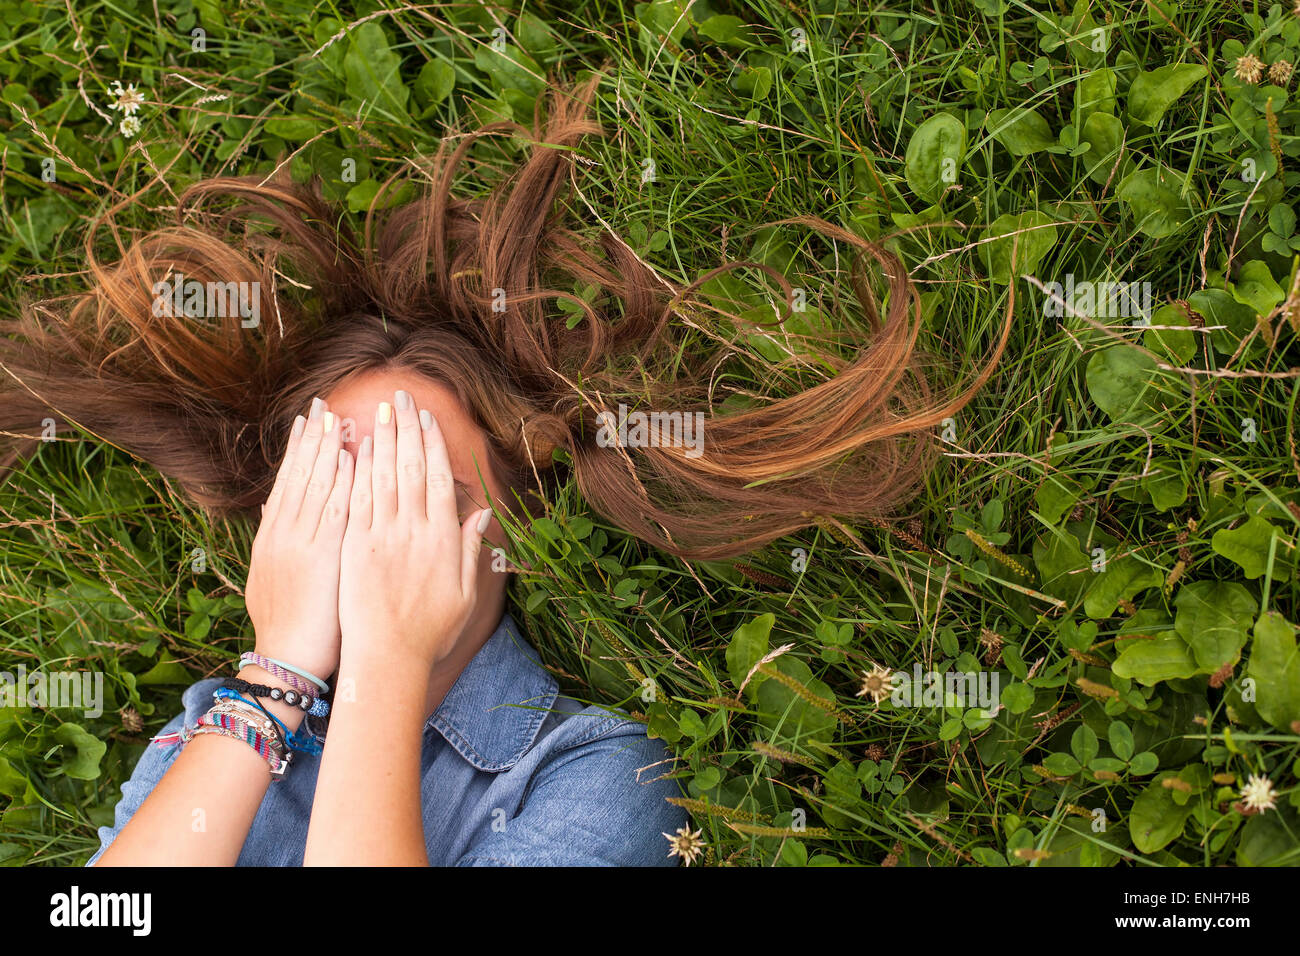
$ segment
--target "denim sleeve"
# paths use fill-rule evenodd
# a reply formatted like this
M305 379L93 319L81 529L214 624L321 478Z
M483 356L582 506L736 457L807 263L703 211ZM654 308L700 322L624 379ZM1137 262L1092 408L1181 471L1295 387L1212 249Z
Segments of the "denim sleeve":
M160 747L151 741L139 759L130 778L121 785L122 796L115 809L114 826L98 828L101 846L85 865L89 867L95 864L149 795L183 748L179 745ZM157 736L181 730L184 726L192 725L211 704L211 690L220 684L220 679L208 679L192 685L182 695L183 710L157 732Z
M682 795L674 779L654 779L673 769L663 742L646 737L644 725L622 719L612 725L555 751L537 769L519 813L499 832L490 833L457 861L457 866L677 866L679 858L668 856L669 844L663 833L673 833L687 822L686 811L665 799Z

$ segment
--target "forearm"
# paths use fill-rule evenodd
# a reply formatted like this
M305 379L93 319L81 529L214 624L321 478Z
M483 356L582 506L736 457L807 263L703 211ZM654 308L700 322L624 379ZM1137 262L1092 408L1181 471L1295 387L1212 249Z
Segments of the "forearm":
M371 658L353 663L345 660L340 670L315 796L303 865L395 865L422 866L428 863L420 800L420 764L428 668L401 661L384 661Z
M244 741L212 734L193 737L98 861L95 866L190 865L232 866L237 860L271 780L269 764ZM263 704L293 732L305 717L300 709L263 698ZM240 677L255 683L278 684L274 677L254 667L245 667Z

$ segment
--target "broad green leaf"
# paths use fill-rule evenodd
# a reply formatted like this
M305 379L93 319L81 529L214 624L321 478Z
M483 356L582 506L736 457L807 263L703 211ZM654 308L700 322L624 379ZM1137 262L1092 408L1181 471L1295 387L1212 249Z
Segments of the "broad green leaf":
M1280 804L1277 811L1267 811L1250 817L1242 828L1236 854L1236 861L1239 866L1295 865L1297 841L1295 834L1300 828L1300 820L1294 810Z
M1197 671L1197 664L1191 649L1185 641L1171 630L1137 633L1117 644L1120 651L1111 671L1118 676L1135 680L1144 686L1152 686L1163 681L1192 677Z
M413 85L417 97L427 111L441 103L454 90L455 80L455 68L445 60L437 59L428 62L423 66Z
M1206 76L1207 69L1201 64L1174 64L1141 73L1133 79L1128 95L1128 113L1134 121L1149 126L1156 126L1169 107L1193 85Z
M756 617L737 628L732 637L725 655L730 678L734 686L739 687L751 670L770 650L770 634L775 621L775 615L769 612ZM746 687L746 691L752 698L756 693L758 684L766 679L764 675L756 673Z
M1085 613L1092 619L1103 619L1111 616L1122 600L1129 600L1145 589L1162 585L1165 577L1161 571L1129 555L1107 561L1105 571L1095 575L1095 580L1088 592L1084 604Z
M929 202L935 202L956 179L957 170L965 154L966 144L966 127L958 118L949 113L941 112L925 120L913 133L906 152L905 173L909 186L917 196Z
M1130 160L1119 161L1125 141L1125 130L1121 121L1112 115L1098 112L1088 115L1080 132L1080 139L1088 143L1090 147L1083 154L1084 168L1090 178L1100 185L1123 181L1131 164Z
M1243 264L1239 271L1237 280L1231 287L1231 293L1237 301L1252 308L1255 314L1261 316L1268 316L1275 307L1283 302L1286 296L1282 289L1274 279L1266 263L1259 260L1252 260Z
M1247 672L1255 681L1256 698L1255 707L1260 716L1272 726L1285 732L1292 732L1293 722L1300 721L1300 651L1297 646L1294 628L1278 612L1265 612L1256 622Z
M1215 349L1226 356L1234 354L1243 338L1255 329L1255 309L1234 299L1228 292L1220 289L1204 289L1187 296L1188 307L1204 318L1206 326L1225 326L1209 333L1211 342Z
M1035 494L1035 501L1039 511L1048 522L1054 524L1062 518L1087 491L1082 485L1065 471L1057 471L1045 475Z
M314 119L298 116L270 118L265 125L266 133L290 141L304 141L310 139L318 132L318 125Z
M1271 539L1276 535L1278 540L1275 546L1274 578L1284 578L1289 576L1291 564L1289 557L1292 549L1287 545L1288 539L1273 525L1258 515L1254 515L1235 529L1221 529L1212 536L1211 543L1215 552L1239 565L1248 579L1260 578L1267 569Z
M988 115L987 123L990 134L1014 156L1031 155L1057 146L1057 138L1052 132L1047 120L1034 110L1023 108L992 110Z
M1174 602L1176 609L1175 630L1191 647L1201 672L1213 673L1226 664L1236 664L1247 639L1258 602L1243 585L1236 582L1198 581L1187 585L1178 592Z
M1052 218L1041 211L1029 211L1019 215L1007 214L998 217L989 227L982 238L990 241L981 243L979 250L991 281L1003 284L1009 283L1013 277L1034 273L1042 260L1057 242L1057 229Z
M1051 533L1041 535L1034 543L1032 552L1034 563L1039 573L1041 581L1039 589L1045 593L1071 603L1077 600L1091 583L1090 576L1091 558L1081 548L1076 537L1067 531L1061 534Z
M401 59L390 47L387 37L379 23L371 21L363 24L348 33L348 49L343 61L347 94L365 102L365 112L373 110L388 119L398 122L408 122L407 105L410 93L402 81L400 73Z
M1082 74L1076 83L1072 124L1082 131L1089 116L1096 114L1114 114L1116 106L1116 95L1117 81L1114 71L1108 68L1101 68Z
M1161 774L1135 800L1129 815L1129 830L1135 846L1141 853L1150 854L1159 851L1182 834L1187 818L1192 814L1193 806L1191 802L1184 806L1178 806L1174 799L1172 790L1165 788L1160 782L1167 776L1176 776L1172 774Z
M76 779L93 780L100 776L100 762L107 750L107 744L88 732L78 724L69 722L60 725L54 733L54 739L64 746L61 754L65 775Z
M171 684L192 683L194 678L168 651L164 650L156 664L148 671L137 678L137 683L146 685L159 684Z
M1173 459L1159 458L1152 461L1149 474L1143 480L1143 486L1151 497L1153 506L1160 511L1165 511L1183 504L1188 497L1188 482L1180 462Z
M1137 229L1146 235L1158 239L1172 235L1191 220L1191 211L1181 192L1182 178L1166 167L1141 169L1126 176L1115 195L1129 206L1136 222Z
M1187 315L1180 307L1171 304L1162 306L1151 315L1151 327L1143 333L1143 345L1170 364L1181 366L1186 364L1197 352L1197 334L1173 329L1159 328L1163 326L1178 326L1182 328L1191 328Z
M824 708L810 702L778 679L767 679L759 686L756 694L759 723L770 731L774 745L794 748L811 739L829 742L837 724L835 717ZM803 686L811 695L833 704L835 695L829 686L813 676L807 664L787 654L773 660L772 666ZM752 680L746 691L754 686Z
M1154 360L1144 352L1125 344L1116 344L1094 353L1087 364L1086 381L1089 394L1098 407L1114 421L1125 421L1141 406L1155 370Z

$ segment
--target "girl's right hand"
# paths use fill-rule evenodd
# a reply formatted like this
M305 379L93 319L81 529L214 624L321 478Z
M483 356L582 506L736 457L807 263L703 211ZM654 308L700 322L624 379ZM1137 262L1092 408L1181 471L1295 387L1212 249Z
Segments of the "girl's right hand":
M253 545L245 602L255 630L257 654L278 659L325 680L338 668L340 648L338 601L341 545L347 521L353 474L352 456L341 450L340 424L321 399L314 399L308 419L295 418L286 453L266 505Z

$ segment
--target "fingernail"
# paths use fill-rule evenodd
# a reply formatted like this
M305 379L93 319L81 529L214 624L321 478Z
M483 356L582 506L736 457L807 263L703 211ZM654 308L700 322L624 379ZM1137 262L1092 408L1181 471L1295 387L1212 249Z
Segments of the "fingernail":
M411 404L410 394L403 390L398 390L395 395L396 407L401 410L406 410L410 408Z
M359 448L359 457L368 457L372 451L372 437L368 435L363 438Z
M432 426L432 417L430 412L425 409L421 409L419 415L420 421L422 429L427 431Z
M386 402L380 402L378 410L378 417L380 424L388 424L392 416L392 407Z
M297 438L301 436L305 428L306 420L303 416L299 415L295 417L291 430L291 436Z
M476 529L479 534L483 534L487 529L493 517L492 509L485 509L478 521Z
M339 468L345 468L348 463L348 454L346 450L340 449L339 456Z
M310 409L309 416L310 419L315 420L320 418L325 403L318 397L313 399Z
M324 432L328 433L332 431L334 425L335 417L332 412L326 412L324 416Z

